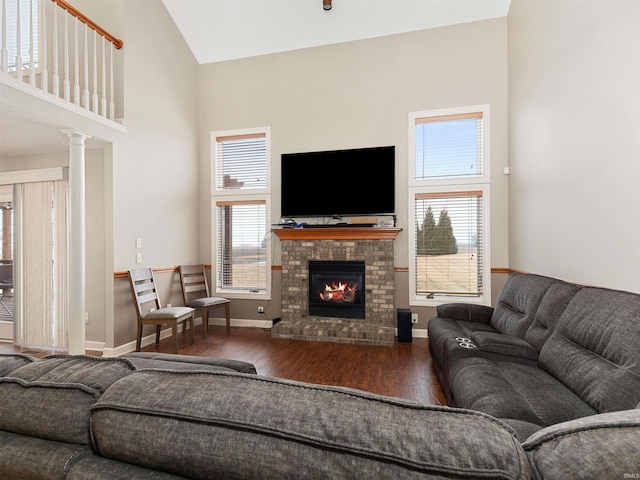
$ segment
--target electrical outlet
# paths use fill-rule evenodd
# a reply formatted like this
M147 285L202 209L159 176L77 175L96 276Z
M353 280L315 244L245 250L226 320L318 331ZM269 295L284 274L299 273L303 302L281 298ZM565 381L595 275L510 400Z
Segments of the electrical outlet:
M136 253L136 263L138 264L142 263L142 253Z
M259 315L263 315L264 313L264 307L262 306L258 306L257 309L257 311Z
M414 324L418 323L418 314L416 313L412 313L411 316L411 323Z

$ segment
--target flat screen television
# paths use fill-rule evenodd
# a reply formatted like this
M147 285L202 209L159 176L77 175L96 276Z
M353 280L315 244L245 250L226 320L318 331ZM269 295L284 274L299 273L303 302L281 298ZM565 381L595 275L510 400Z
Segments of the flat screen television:
M395 214L395 146L380 147L282 154L281 159L281 214L282 218L305 217L343 217L385 215Z

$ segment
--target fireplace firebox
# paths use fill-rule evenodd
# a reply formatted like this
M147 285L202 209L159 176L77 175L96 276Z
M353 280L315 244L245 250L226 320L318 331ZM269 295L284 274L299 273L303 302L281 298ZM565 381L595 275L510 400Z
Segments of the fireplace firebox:
M365 261L309 261L309 316L360 319L365 319Z

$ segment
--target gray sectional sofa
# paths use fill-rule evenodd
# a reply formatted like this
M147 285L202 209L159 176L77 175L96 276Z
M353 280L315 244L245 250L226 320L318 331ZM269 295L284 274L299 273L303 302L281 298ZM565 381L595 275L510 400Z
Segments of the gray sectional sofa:
M436 317L429 320L428 331L431 356L449 405L481 411L500 419L515 429L523 442L546 427L580 419L597 422L600 414L619 412L607 418L638 418L640 404L640 295L632 293L578 285L547 277L527 274L514 274L509 277L497 299L495 308L470 304L449 304L438 306ZM634 451L640 462L640 443ZM621 442L626 442L626 437L620 435Z
M587 415L566 414L567 420L546 427L530 428L528 419L500 414L496 417L482 411L482 401L464 409L427 405L346 388L322 386L256 375L254 366L246 362L138 352L114 359L83 356L52 356L41 360L25 355L0 355L0 479L143 480L212 479L475 479L636 478L640 473L640 409L623 410L629 402L638 402L637 388L625 376L638 377L637 351L630 346L638 338L637 313L635 326L626 330L628 337L619 348L610 347L621 333L598 327L577 328L583 333L555 338L582 287L578 289L554 324L533 336L547 339L537 358L502 360L493 343L485 343L486 351L472 347L475 356L458 355L448 368L456 401L474 396L460 397L456 377L459 362L481 362L476 374L471 366L475 393L482 390L479 378L484 376L491 385L491 366L499 362L517 366L500 374L518 373L518 368L543 370L547 346L571 350L555 373L578 368L580 382L588 384L604 357L611 364L601 378L603 388L615 393L597 391L587 398L602 398L607 414L592 405ZM605 349L606 355L587 359L586 371L579 356L578 339L598 331L593 350ZM597 306L590 302L589 312L608 310L629 321L628 294L622 294L617 303ZM471 307L446 307L460 314L467 310L466 320L454 320L472 337ZM489 319L480 332L496 334ZM495 392L486 405L498 405L500 392ZM629 397L621 401L620 389L627 389ZM523 442L522 432L537 430ZM549 393L563 392L566 387L557 386ZM505 405L520 406L517 401L506 400ZM508 343L520 348L519 342L509 338ZM514 349L508 349L508 357L516 357Z

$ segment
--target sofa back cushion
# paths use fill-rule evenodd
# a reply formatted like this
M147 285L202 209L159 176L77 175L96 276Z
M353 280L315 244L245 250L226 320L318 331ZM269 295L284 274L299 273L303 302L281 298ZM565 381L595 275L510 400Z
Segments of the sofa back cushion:
M542 348L539 359L540 366L569 388L600 413L631 409L635 408L640 400L640 294L588 287L583 287L573 298L562 315L554 331Z
M51 440L79 444L89 444L89 418L90 408L105 390L117 380L135 371L135 367L126 360L79 356L53 356L43 360L27 364L14 370L0 380L0 430Z
M227 478L328 479L351 478L392 478L396 479L443 478L528 478L529 471L519 444L512 431L496 419L481 413L418 404L410 401L379 396L351 389L316 385L238 373L195 372L143 370L124 378L109 388L92 408L91 425L95 451L105 457L196 479Z
M524 338L526 333L533 321L540 305L548 289L559 280L542 276L527 274L512 274L502 288L498 297L491 320L491 325L500 333Z
M0 354L0 377L6 376L8 374L12 371L24 365L37 361L37 359L28 355L22 354Z
M544 295L532 322L525 335L524 339L530 344L540 351L548 338L553 332L558 321L571 300L580 289L578 285L558 281L550 286Z

